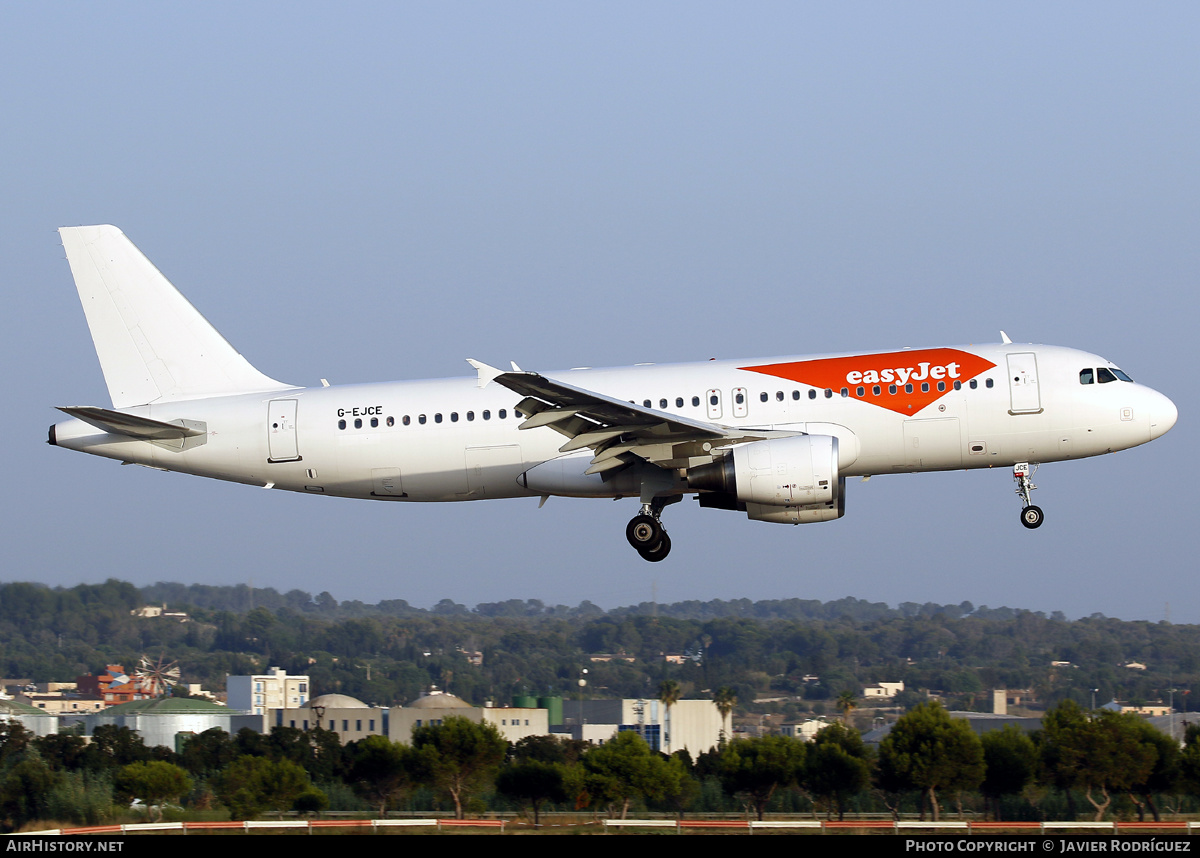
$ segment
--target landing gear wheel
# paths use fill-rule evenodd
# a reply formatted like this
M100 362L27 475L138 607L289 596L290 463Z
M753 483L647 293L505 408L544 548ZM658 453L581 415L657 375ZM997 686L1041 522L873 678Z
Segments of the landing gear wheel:
M640 552L650 549L656 549L665 537L665 533L660 522L654 516L642 513L636 516L628 523L626 530L627 539L630 545Z
M1021 521L1024 526L1029 529L1034 529L1040 526L1045 518L1039 506L1031 505L1024 508L1021 513Z
M658 562L666 558L671 549L671 540L667 534L663 531L660 543L653 549L638 549L638 552L642 558L650 562Z

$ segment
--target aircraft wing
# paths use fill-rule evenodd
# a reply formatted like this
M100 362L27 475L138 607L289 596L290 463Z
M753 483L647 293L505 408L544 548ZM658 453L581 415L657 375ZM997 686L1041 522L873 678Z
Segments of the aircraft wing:
M550 427L569 439L559 449L563 454L590 447L596 454L586 474L594 474L618 468L640 459L665 468L685 468L712 461L714 450L743 442L801 434L789 431L733 428L659 411L555 380L534 372L504 371L467 359L479 372L480 386L493 381L525 397L516 407L525 418L519 429Z

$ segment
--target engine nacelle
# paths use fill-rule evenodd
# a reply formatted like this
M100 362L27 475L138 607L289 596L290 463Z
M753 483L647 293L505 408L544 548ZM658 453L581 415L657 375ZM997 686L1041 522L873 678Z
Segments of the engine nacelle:
M744 509L751 520L796 524L833 520L844 515L844 479L838 475L838 439L832 436L805 435L749 443L735 447L719 461L690 469L687 476L689 488L719 494L709 504L705 495L700 495L701 506Z

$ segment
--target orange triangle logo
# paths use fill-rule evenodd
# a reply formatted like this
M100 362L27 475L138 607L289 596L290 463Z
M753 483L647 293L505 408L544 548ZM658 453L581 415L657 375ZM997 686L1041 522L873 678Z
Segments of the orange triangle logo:
M935 348L740 367L747 370L837 392L845 388L850 397L905 415L915 414L954 389L955 382L962 384L997 365L973 353L951 348Z

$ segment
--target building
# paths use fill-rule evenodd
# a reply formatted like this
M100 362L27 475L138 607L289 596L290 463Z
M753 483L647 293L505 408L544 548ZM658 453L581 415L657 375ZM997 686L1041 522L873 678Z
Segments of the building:
M15 700L0 699L0 720L19 723L39 737L57 733L59 729L59 719L56 715Z
M179 752L185 739L213 728L219 728L234 736L243 727L261 731L262 719L207 701L182 698L163 697L152 700L140 700L109 707L103 711L87 715L85 720L87 734L94 734L96 728L103 725L124 726L136 732L147 746L163 746Z
M153 689L145 689L139 681L127 674L122 665L107 665L105 671L96 675L79 676L76 680L76 687L82 697L91 697L103 700L105 705L112 706L135 701L153 699L156 695Z
M288 675L286 671L278 667L270 667L267 673L258 675L227 677L227 703L231 709L243 710L258 715L265 715L270 709L298 709L308 706L310 685L308 675Z
M718 743L722 726L722 720L719 711L711 700L680 700L673 705L668 716L665 705L656 699L565 701L563 705L563 724L555 730L577 739L595 741L604 733L604 741L621 731L634 730L644 737L653 749L669 753L685 749L694 757L715 747Z
M270 709L266 721L271 726L289 727L306 731L319 728L336 732L343 745L360 740L372 735L388 736L389 712L387 708L372 707L355 698L340 694L329 694L313 698L305 707Z
M904 683L902 682L881 682L865 687L861 696L865 698L880 698L889 699L904 691Z
M464 717L476 722L492 724L507 741L514 743L529 736L540 736L549 734L549 711L543 708L514 707L475 707L454 695L438 691L423 695L407 707L393 707L389 712L389 723L388 736L394 741L408 743L415 727L440 724L448 717L457 716Z
M782 724L779 731L782 735L806 741L812 741L818 731L830 726L830 722L819 719L810 719L796 724Z

